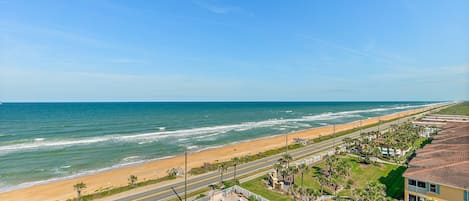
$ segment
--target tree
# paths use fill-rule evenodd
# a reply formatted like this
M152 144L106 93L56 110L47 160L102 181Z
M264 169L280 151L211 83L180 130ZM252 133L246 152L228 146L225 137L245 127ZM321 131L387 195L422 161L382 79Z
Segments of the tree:
M232 159L234 168L234 182L237 183L236 176L237 165L240 163L240 159L237 157L236 157Z
M299 171L297 167L296 166L292 166L288 168L289 180L290 183L293 184L295 183L295 176Z
M367 184L363 189L355 189L352 193L356 200L361 201L384 201L386 200L386 196L385 189L386 189L385 185L380 183L376 181L372 181Z
M331 185L333 188L334 192L334 196L338 195L337 194L337 191L339 188L341 181L339 175L333 175L330 180L331 181L329 181Z
M321 197L321 192L317 191L319 190L309 188L307 189L306 190L306 194L308 198L308 200L316 200L320 195Z
M222 185L223 181L223 175L225 171L227 171L228 168L226 164L225 163L221 163L218 167L218 169L220 173L220 182Z
M347 151L349 149L350 149L353 142L353 139L349 137L347 137L343 139L344 144L345 143Z
M138 179L138 177L134 175L130 175L128 179L130 185L134 186L136 183Z
M279 175L281 168L282 170L283 166L281 163L275 163L273 167L276 171L276 173L277 175L275 176L279 177L280 173Z
M308 170L309 168L306 164L302 164L298 166L298 169L301 174L301 188L303 188L304 180L304 172Z
M328 184L326 183L328 182L326 176L325 178L323 174L319 174L319 175L315 177L317 178L319 185L320 183L320 194L323 195L323 191L324 185Z
M78 183L73 186L74 188L77 192L77 199L80 200L81 200L81 194L82 190L86 188L87 187L85 183L81 182L79 183Z
M324 157L326 158L325 159L326 169L328 173L327 178L328 176L329 182L330 180L332 175L336 173L336 170L337 164L339 160L335 155L328 155Z
M289 167L289 163L293 160L292 156L288 154L284 154L282 157L282 159L286 164L287 169Z

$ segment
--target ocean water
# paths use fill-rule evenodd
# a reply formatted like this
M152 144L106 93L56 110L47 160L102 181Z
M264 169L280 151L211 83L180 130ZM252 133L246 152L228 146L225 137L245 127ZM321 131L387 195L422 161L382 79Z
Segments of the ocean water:
M48 181L75 176L179 154L183 152L186 145L191 152L226 144L333 124L344 123L426 106L434 103L428 102L197 102L193 103L185 102L153 102L149 103L0 103L0 192Z

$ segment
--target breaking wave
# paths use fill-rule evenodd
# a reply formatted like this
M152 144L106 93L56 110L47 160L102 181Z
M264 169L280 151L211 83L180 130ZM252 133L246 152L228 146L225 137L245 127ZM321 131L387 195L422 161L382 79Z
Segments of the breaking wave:
M140 144L144 144L146 142L157 140L163 138L173 137L178 138L188 136L194 137L198 139L215 136L229 132L239 132L252 129L270 127L279 125L303 122L330 120L344 118L360 117L359 113L379 112L393 110L399 110L413 108L418 108L428 106L433 104L427 104L429 105L407 106L400 106L388 108L378 108L363 110L356 110L332 113L332 112L308 116L304 116L300 118L280 119L272 119L255 122L246 122L238 124L207 127L169 131L162 129L158 132L128 135L109 135L98 137L81 138L61 140L38 138L32 141L0 146L0 153L7 153L35 149L53 148L69 146L86 145L95 143L110 142L124 142L135 141Z

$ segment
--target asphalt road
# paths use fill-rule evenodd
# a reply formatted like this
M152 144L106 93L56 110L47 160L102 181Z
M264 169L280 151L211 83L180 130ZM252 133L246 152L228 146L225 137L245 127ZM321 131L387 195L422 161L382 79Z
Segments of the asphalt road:
M120 201L131 201L129 200L147 201L166 200L172 198L176 198L175 190L182 198L184 195L184 180L173 184L156 188L143 192L131 195L117 200ZM352 133L327 140L289 151L289 154L295 159L296 159L311 155L320 151L334 147L334 146L342 143L342 139L349 137L356 138L360 136L360 131ZM253 173L261 169L265 169L271 167L284 153L279 154L266 157L258 160L243 164L237 165L237 176L240 176ZM215 171L188 179L187 190L188 193L208 186L220 182L220 176L219 172ZM395 124L398 121L402 122L413 117L421 117L430 111L427 112L403 118L403 119L381 124L379 129L387 129L391 124ZM233 167L230 167L224 175L224 179L233 179ZM368 132L377 130L379 126L376 126L361 130L361 132Z

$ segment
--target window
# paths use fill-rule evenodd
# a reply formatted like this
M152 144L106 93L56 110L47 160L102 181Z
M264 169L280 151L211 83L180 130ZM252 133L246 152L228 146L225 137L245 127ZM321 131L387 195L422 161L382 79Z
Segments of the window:
M417 184L418 187L422 188L426 188L426 183L424 182L418 181Z
M416 186L416 180L411 180L409 178L408 182L408 185L415 186Z
M436 185L434 184L430 184L430 192L436 193L437 192L436 187Z
M410 194L409 195L409 199L407 200L412 201L425 201L425 198Z

